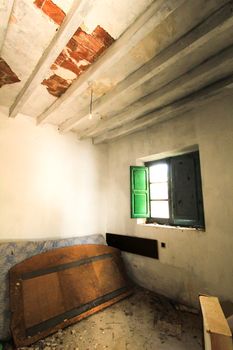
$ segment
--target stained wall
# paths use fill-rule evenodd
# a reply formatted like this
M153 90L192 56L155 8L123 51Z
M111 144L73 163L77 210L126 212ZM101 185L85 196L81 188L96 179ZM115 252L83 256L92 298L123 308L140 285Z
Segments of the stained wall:
M205 106L174 119L158 124L147 130L123 138L109 144L109 168L107 201L109 204L107 208L107 232L157 239L159 242L159 261L127 253L123 254L130 273L133 279L142 286L188 304L198 305L198 293L214 294L223 299L233 301L233 261L232 257L233 247L233 164L232 160L233 144L233 102L229 91L229 96L219 98ZM173 154L193 145L199 145L206 226L205 231L159 226L153 226L138 224L136 219L130 219L130 191L129 166L139 164L141 159L150 155L160 158ZM160 248L160 242L166 243L166 248Z

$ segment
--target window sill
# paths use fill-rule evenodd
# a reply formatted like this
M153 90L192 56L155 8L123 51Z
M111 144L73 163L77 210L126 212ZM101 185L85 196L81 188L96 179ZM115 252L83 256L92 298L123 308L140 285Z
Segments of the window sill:
M197 231L204 232L206 231L205 228L197 228L191 227L175 226L163 224L149 223L142 222L138 222L137 224L144 227L162 228L167 229L171 229L185 231Z

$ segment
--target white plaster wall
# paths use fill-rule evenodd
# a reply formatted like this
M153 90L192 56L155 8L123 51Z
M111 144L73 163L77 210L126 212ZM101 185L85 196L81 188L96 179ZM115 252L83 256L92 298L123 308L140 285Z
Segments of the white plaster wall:
M6 118L6 110L1 109L0 114L0 240L14 239L55 238L87 235L85 234L105 233L105 218L103 214L105 207L104 199L105 183L104 175L106 164L106 146L95 147L90 141L78 141L74 134L60 135L53 126L36 126L32 118L20 116L15 119Z
M128 263L128 268L133 278L140 284L150 289L186 303L196 305L199 293L207 293L216 295L221 298L233 301L233 160L233 101L231 96L220 98L208 105L180 117L157 125L147 130L121 139L109 144L109 168L107 232L157 239L159 242L166 242L166 248L159 248L159 260L152 259L124 253L125 259ZM138 158L165 152L171 153L175 151L195 144L199 145L202 178L206 227L206 232L189 229L182 229L137 225L135 219L130 219L129 165L135 165Z

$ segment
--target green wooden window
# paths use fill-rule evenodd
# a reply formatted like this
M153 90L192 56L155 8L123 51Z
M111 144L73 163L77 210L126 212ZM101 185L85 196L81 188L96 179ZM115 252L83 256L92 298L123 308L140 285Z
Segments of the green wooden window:
M131 167L131 218L147 218L147 223L156 223L200 228L204 228L204 217L199 156L199 151L146 163L144 167Z
M139 166L132 166L130 168L131 190L131 217L134 218L146 218L150 216L149 207L149 190L148 173L148 169L147 167Z

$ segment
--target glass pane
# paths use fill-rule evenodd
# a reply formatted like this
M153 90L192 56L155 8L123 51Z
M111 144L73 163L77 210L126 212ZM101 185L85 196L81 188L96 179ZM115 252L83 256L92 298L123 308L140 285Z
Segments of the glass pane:
M168 179L168 165L165 163L158 163L160 164L156 164L149 167L150 182L166 182Z
M168 201L151 201L151 217L160 218L169 218L169 208Z
M166 182L163 182L159 183L155 183L150 185L150 198L153 199L168 199L168 183Z

